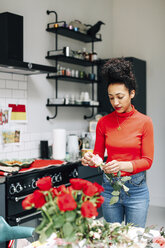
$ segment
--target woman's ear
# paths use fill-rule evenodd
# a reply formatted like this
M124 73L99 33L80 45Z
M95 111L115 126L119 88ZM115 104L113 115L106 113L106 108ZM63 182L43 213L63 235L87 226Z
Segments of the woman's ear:
M132 100L135 96L135 90L132 90L130 94Z

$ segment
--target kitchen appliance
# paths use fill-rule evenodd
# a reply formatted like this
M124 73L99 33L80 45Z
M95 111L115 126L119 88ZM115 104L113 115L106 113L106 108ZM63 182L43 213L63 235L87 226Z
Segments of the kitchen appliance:
M23 16L18 15L8 12L3 12L5 13L0 13L0 65L0 72L10 72L18 74L27 75L46 73L50 72L55 73L56 71L55 67L48 66L36 64L32 64L31 62L23 62Z
M52 179L53 186L58 186L62 184L69 185L69 179L78 177L78 165L76 164L66 163L66 164L54 166L50 166L43 169L37 169L32 171L28 171L5 177L0 178L0 180L2 179L5 181L0 181L0 193L1 197L0 206L0 215L11 225L19 225L35 227L39 224L38 219L40 216L40 212L38 212L34 209L30 210L23 210L22 205L22 201L27 195L32 193L36 188L36 181L40 178L47 176L50 176ZM7 248L7 243L2 243L0 247L3 248Z
M69 136L68 134L67 148L68 154L69 152L69 159L72 161L74 161L78 159L79 155L79 139L77 135L75 134L70 134Z
M49 157L49 152L48 141L47 140L43 140L41 141L40 142L40 155L42 156L39 156L43 159L48 159Z

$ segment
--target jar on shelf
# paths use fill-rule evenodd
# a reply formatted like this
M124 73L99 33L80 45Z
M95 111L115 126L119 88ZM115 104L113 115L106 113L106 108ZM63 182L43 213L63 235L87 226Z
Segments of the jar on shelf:
M96 61L97 59L97 53L95 52L93 52L92 57L92 61Z

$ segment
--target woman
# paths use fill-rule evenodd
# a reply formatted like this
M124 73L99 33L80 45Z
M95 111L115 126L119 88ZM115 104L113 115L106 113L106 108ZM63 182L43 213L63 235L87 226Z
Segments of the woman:
M94 154L98 154L103 160L105 149L107 149L108 158L103 169L105 173L116 173L121 170L121 176L131 176L131 179L125 184L129 189L129 196L123 191L121 192L119 201L113 205L109 204L111 198L113 189L106 177L103 174L103 184L104 190L103 195L104 199L103 208L103 215L107 222L119 222L132 223L137 226L141 227L145 226L149 203L149 194L145 178L145 171L149 169L152 165L154 149L153 138L153 127L151 118L137 111L131 103L131 100L135 97L136 85L130 62L120 58L119 59L113 58L106 63L103 68L103 75L107 83L108 94L112 107L115 108L113 112L101 118L98 122L96 130L96 139L94 153L86 153L82 159L82 164L86 166L93 166L94 164L93 160Z

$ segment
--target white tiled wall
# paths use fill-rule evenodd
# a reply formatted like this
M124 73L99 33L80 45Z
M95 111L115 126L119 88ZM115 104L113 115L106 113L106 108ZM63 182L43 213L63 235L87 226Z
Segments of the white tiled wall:
M40 140L48 140L50 146L51 142L51 133L31 133L27 132L28 128L28 123L11 123L0 126L0 160L5 159L15 159L15 158L19 159L38 158L40 155ZM9 73L0 73L0 108L4 108L8 106L8 104L26 104L28 112L27 94L28 84L28 78L27 76ZM21 134L20 144L3 144L2 139L2 130L6 129L20 130Z

